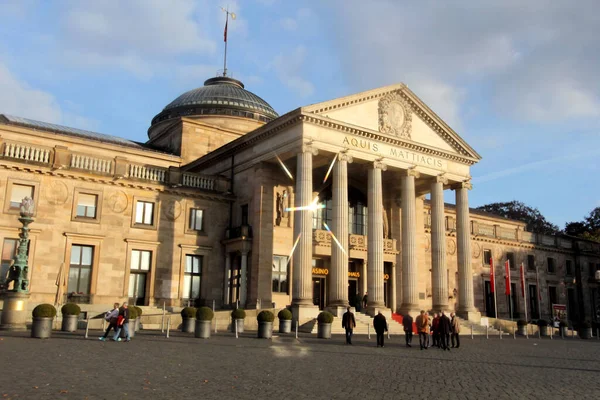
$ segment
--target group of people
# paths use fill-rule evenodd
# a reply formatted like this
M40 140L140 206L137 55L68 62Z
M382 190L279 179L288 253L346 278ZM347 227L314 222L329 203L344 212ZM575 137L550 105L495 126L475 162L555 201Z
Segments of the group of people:
M109 322L109 325L104 334L104 335L98 339L104 342L108 336L111 329L115 332L111 340L114 341L121 341L120 335L122 330L125 334L125 341L128 342L130 341L130 337L128 325L129 319L129 315L128 304L126 301L120 308L118 303L114 303L114 306L113 310L106 312L105 317L104 315L105 320Z
M373 325L376 333L377 341L377 347L384 347L384 333L388 331L387 321L384 315L379 311L377 315L374 316L373 321ZM342 321L342 326L345 330L346 336L346 344L352 345L352 339L353 331L356 326L356 323L354 315L351 311L351 307L347 307L347 312L343 314Z
M420 350L425 350L430 347L434 346L450 352L450 348L460 348L460 340L459 336L460 330L460 322L453 311L449 318L443 310L439 313L434 313L432 320L426 311L421 310L420 314L415 321L417 331L419 335ZM412 347L413 319L408 313L403 319L403 324L407 347Z

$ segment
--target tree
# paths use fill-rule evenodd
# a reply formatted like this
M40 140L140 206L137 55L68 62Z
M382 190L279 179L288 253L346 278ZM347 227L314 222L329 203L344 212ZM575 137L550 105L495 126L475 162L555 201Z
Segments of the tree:
M569 235L580 237L586 239L595 241L600 242L600 207L596 207L585 217L583 221L571 222L566 224L565 229L565 233Z
M528 231L546 234L554 234L560 232L558 226L553 224L546 220L544 216L540 213L538 209L530 207L519 201L514 200L510 202L492 203L478 207L475 209L498 215L510 219L518 220L527 223L526 228Z

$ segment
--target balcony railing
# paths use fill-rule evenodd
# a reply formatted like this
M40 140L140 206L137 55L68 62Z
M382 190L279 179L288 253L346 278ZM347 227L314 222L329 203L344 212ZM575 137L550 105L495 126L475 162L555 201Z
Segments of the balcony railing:
M27 161L46 164L50 163L51 157L51 149L21 143L5 142L2 154L5 158L10 158Z
M161 183L166 181L167 173L167 169L165 168L134 164L129 164L128 177L136 179L147 180Z
M70 168L77 169L85 170L105 174L110 174L112 171L112 160L99 158L86 155L78 154L72 154L70 164Z
M243 225L238 227L228 228L226 231L226 239L232 239L245 238L249 239L253 238L252 227L248 225Z

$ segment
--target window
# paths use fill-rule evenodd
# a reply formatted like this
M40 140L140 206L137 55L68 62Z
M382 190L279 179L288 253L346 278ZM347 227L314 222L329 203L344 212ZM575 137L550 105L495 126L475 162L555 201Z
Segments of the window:
M79 193L77 197L77 205L76 216L83 218L96 218L96 214L98 197L97 195L91 194Z
M183 298L186 299L195 299L200 298L200 294L202 269L202 256L196 255L186 255L186 261L184 277Z
M572 260L566 260L566 275L571 275L573 274L572 265Z
M93 246L87 246L77 245L73 244L71 248L71 252L68 287L68 293L89 294L93 255Z
M510 267L511 269L515 269L516 267L515 257L514 253L510 252L508 252L507 255L507 259L509 262Z
M146 272L150 270L151 262L151 251L137 250L132 250L130 266L130 271L146 271Z
M13 258L16 256L18 248L18 239L5 238L3 244L1 260L0 267L0 284L5 284L5 280L7 277L8 271L12 263Z
M241 226L248 225L248 204L246 204L241 206Z
M203 229L203 210L199 209L191 209L190 212L190 223L189 228L192 230L198 231L202 231Z
M527 266L528 270L535 270L535 259L534 255L528 255L527 258Z
M155 224L154 223L154 203L145 201L137 201L136 205L135 224L151 225Z
M146 295L147 277L151 267L152 255L152 251L142 250L132 250L130 261L130 269L129 282L128 295L130 303L134 305L146 305Z
M330 199L323 202L319 203L319 207L313 211L313 229L325 229L323 223L326 223L331 229L332 221L332 200Z
M549 308L551 313L552 311L552 304L558 304L558 296L557 287L553 286L548 286L549 302Z
M492 256L491 250L487 249L484 249L483 254L483 259L484 263L486 266L490 266L490 264Z
M357 202L356 204L349 207L349 232L352 234L363 235L367 235L367 220L368 210L366 206L361 202Z
M547 259L547 272L550 273L555 273L555 260L556 259L549 257Z
M273 256L272 283L272 291L275 293L288 293L288 256Z
M19 209L22 201L25 197L29 197L33 199L34 193L34 186L14 183L12 186L10 200L10 209Z

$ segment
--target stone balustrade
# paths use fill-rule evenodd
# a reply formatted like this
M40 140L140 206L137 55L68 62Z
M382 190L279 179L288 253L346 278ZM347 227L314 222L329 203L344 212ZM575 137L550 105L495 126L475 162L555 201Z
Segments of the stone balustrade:
M106 174L110 174L112 171L112 160L105 159L79 154L72 154L70 164L70 168L79 169Z
M21 143L5 142L2 155L7 158L11 158L28 161L47 164L50 163L52 151L48 148L39 147Z
M196 188L208 190L215 190L215 186L216 182L214 177L209 177L201 175L197 175L186 173L182 174L182 184L183 186Z
M128 175L129 178L152 181L162 183L166 181L167 173L167 169L165 168L150 166L134 164L129 164L129 168Z

